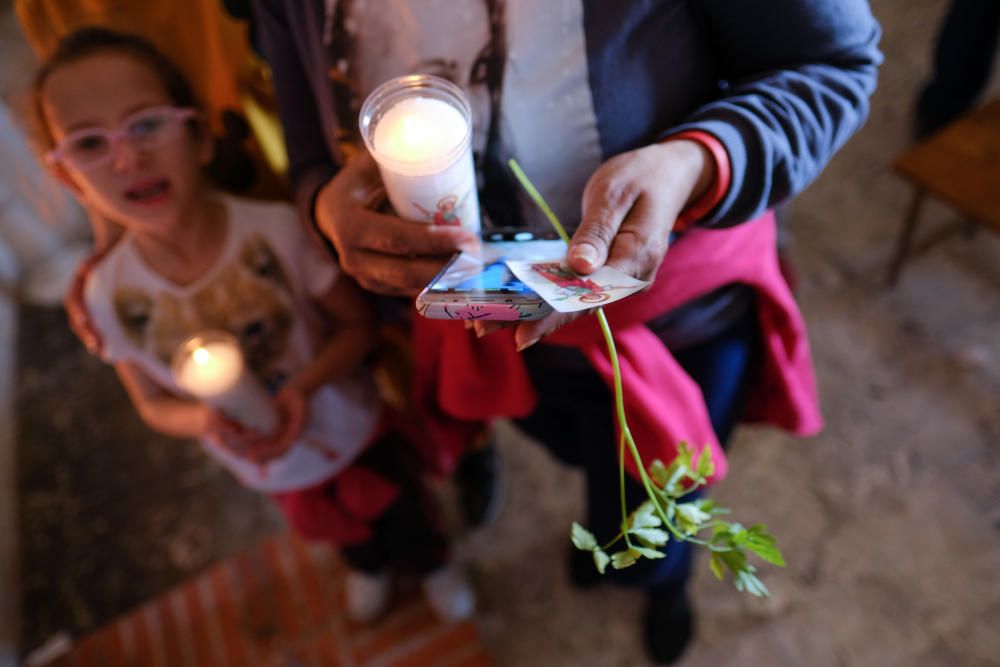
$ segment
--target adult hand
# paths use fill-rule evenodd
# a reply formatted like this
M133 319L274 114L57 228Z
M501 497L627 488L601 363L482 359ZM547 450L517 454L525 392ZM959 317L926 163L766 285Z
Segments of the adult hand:
M682 139L658 143L621 154L605 162L591 177L584 191L582 220L568 247L567 260L571 268L582 274L590 274L606 264L641 280L652 280L664 258L675 221L686 206L700 196L713 181L715 168L711 153L698 142ZM554 313L544 319L519 324L516 334L517 349L522 350L584 313L566 314Z
M364 288L381 294L414 296L429 283L453 254L464 246L473 245L479 241L474 234L461 228L434 225L411 221L372 211L384 198L377 167L372 158L366 153L354 158L320 190L315 202L315 217L320 230L336 247L341 267Z

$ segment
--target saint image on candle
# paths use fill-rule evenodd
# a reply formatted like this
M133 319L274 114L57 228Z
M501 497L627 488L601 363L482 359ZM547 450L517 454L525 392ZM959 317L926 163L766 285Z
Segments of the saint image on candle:
M438 225L460 225L476 233L480 230L480 215L471 145L471 112L463 91L449 82L430 75L415 75L392 80L377 88L366 100L361 113L361 129L366 145L377 163L391 203L399 216Z
M414 201L414 206L418 208L426 218L432 221L434 225L459 226L463 223L458 216L458 212L465 200L459 201L457 196L450 195L441 199L438 203L434 211L428 211Z
M272 433L278 428L279 422L278 414L272 400L260 382L246 368L242 352L235 337L223 331L209 331L190 337L180 345L174 356L171 368L174 379L179 388L218 410L235 421L264 434Z

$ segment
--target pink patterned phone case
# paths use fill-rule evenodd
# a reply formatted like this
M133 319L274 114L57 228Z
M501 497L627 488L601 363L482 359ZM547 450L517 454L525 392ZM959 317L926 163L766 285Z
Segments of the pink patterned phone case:
M552 308L542 301L519 303L477 303L472 300L478 297L472 297L468 300L462 300L456 295L456 300L444 302L430 302L419 298L417 305L419 314L430 319L474 320L523 321L539 319L552 312Z

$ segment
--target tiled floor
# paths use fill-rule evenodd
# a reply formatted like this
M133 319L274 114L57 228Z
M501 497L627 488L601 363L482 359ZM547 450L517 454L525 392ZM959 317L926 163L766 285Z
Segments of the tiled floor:
M424 601L412 593L396 603L385 618L367 627L346 620L340 603L344 569L331 551L308 547L296 539L285 536L269 539L254 549L210 568L199 576L137 608L77 642L70 652L44 663L44 667L126 667L136 665L162 667L243 667L254 665L281 667L492 667L475 627L472 623L442 623L436 619Z

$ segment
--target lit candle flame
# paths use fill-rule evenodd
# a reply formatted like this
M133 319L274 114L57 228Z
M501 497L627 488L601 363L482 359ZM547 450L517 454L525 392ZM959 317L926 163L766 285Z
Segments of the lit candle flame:
M431 98L415 97L399 102L390 108L377 123L372 141L375 149L390 159L413 163L425 163L432 171L438 167L437 163L462 143L469 126L467 121L455 107L443 101Z
M421 121L418 117L410 115L403 118L402 124L403 126L403 140L409 147L417 149L422 148L427 140L427 127L426 123Z
M203 347L198 347L193 351L192 356L194 362L199 365L204 365L208 363L211 355L207 349Z

